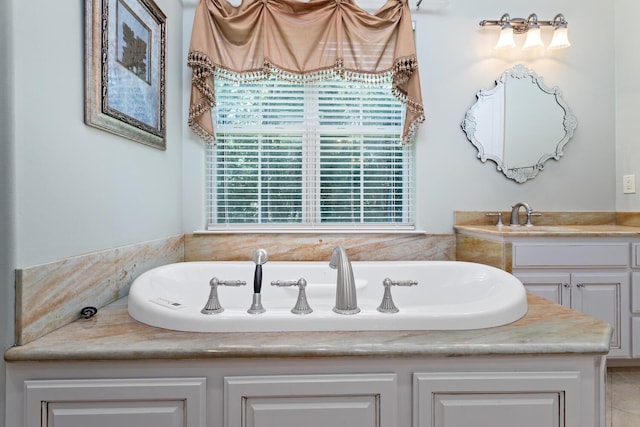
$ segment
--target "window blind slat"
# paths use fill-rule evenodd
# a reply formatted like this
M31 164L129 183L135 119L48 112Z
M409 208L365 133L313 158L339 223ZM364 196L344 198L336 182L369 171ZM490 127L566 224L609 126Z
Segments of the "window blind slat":
M412 225L411 164L411 150L399 143L405 108L390 94L389 85L371 85L341 81L324 81L306 85L272 80L261 82L234 83L216 79L217 106L212 113L217 131L217 144L207 150L208 195L207 202L210 226L234 224L362 224Z

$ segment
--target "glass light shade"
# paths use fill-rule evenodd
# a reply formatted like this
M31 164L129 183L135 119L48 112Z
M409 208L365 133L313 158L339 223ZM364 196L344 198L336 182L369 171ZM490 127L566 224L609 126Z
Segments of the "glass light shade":
M515 45L513 28L509 25L502 28L501 30L499 39L495 47L496 50L513 48L517 45Z
M554 31L553 37L548 49L556 49L569 48L570 44L568 37L568 29L565 27L557 27Z
M523 49L530 49L537 48L545 46L544 45L541 38L541 32L539 27L537 26L528 29Z

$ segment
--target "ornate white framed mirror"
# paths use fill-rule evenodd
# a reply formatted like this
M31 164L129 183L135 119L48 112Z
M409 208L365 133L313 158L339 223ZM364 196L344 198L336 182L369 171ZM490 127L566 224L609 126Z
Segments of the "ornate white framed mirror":
M477 156L483 163L490 160L496 163L497 167L506 177L522 183L537 176L548 159L559 160L563 155L563 148L572 137L577 125L577 120L558 87L549 87L544 84L543 78L534 71L522 65L517 65L502 74L493 88L479 90L476 95L477 99L467 112L461 126L468 139L478 150Z

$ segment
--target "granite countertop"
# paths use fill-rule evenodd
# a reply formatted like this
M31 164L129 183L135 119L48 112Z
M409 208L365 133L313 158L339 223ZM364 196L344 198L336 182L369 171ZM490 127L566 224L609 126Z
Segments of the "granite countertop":
M78 320L28 344L9 349L5 354L6 362L42 361L144 360L149 359L206 359L252 357L403 357L553 354L604 354L608 353L612 328L606 323L581 313L553 303L541 297L528 294L529 313L520 320L504 326L475 330L449 331L388 331L256 333L197 333L172 331L149 326L132 319L127 313L126 298L101 309L93 318Z
M498 237L636 237L640 236L640 227L609 224L602 225L546 225L518 226L514 227L507 225L500 226L492 225L457 225L453 227L457 233L483 234Z

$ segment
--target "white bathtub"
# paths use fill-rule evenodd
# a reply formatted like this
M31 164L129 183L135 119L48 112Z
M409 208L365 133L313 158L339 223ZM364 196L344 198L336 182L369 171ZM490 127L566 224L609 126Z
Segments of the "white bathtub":
M499 269L480 264L452 261L416 261L352 262L357 291L357 299L361 312L354 315L341 315L334 312L337 273L325 262L268 262L263 266L262 303L267 311L261 314L248 314L247 309L252 305L254 264L249 262L190 262L171 264L153 269L139 276L131 286L128 301L129 314L138 321L164 329L197 332L331 331L404 330L452 330L475 329L499 326L516 321L527 313L526 293L523 284L515 276ZM222 286L218 288L219 302L225 310L220 314L204 315L200 311L206 304L210 290L209 282L214 277L223 280L240 280L246 282L246 286L234 287ZM290 313L297 300L298 287L279 288L269 285L274 280L291 281L301 278L307 281L306 294L313 313L300 315ZM386 277L394 281L413 280L419 283L415 286L392 286L393 301L400 310L396 313L381 313L377 309L382 300L384 290L383 281Z

